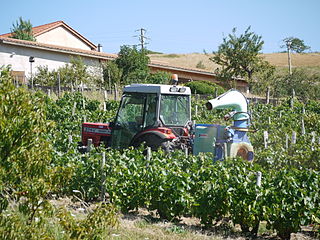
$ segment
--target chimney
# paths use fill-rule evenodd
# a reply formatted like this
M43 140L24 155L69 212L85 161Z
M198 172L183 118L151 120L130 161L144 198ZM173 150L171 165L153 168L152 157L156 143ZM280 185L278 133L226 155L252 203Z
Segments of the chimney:
M98 52L102 52L102 46L99 42L98 47Z

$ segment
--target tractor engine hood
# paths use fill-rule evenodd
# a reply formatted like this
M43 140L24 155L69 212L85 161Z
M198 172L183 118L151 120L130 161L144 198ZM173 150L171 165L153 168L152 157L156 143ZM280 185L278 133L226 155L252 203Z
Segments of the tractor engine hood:
M208 110L221 109L233 109L236 113L233 119L236 120L247 120L248 118L248 113L247 115L248 107L248 103L246 98L243 94L238 91L234 89L232 89L214 99L210 100L206 103L206 106Z

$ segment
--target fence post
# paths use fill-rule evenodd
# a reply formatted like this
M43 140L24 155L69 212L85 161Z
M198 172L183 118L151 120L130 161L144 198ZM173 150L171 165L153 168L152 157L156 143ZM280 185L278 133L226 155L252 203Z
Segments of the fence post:
M90 152L92 147L92 139L88 139L87 146L87 152Z
M270 88L268 85L266 92L266 104L269 104L270 100Z
M188 157L188 148L186 147L184 148L185 156L187 159Z
M117 94L118 96L117 86L118 85L114 84L114 99L115 101L119 98L118 97Z
M267 148L268 146L268 132L266 131L264 131L264 148Z
M195 115L197 118L198 114L198 105L196 105L195 108Z
M73 139L72 135L68 135L68 139L70 145L71 143L72 145Z
M58 81L58 98L60 98L61 92L61 84L60 75L59 71L57 75Z
M292 133L292 145L296 144L297 136L297 134L294 130Z
M215 98L219 97L218 96L218 90L219 89L215 88L214 95Z
M107 101L108 99L108 94L106 90L104 90L104 101Z
M302 134L303 135L307 134L306 133L304 121L303 117L301 120Z
M106 111L106 102L103 102L103 111Z
M292 96L290 102L290 107L293 108L294 106L295 90L293 88L292 90Z
M313 152L314 149L313 145L315 144L316 138L316 132L312 131L314 132L311 132L312 137L311 142L311 149Z
M256 185L259 187L261 187L261 184L262 174L259 170L256 174L257 178L256 179Z
M74 104L72 110L72 116L76 115L75 114L77 103L78 102L74 102Z
M151 160L151 148L149 147L147 147L147 151L146 160L149 161Z
M102 152L101 170L101 200L103 201L107 200L105 198L106 187L105 189L106 174L104 169L105 167L105 161L106 159L105 152Z
M287 133L285 136L286 137L285 142L285 148L288 149L289 147L289 137Z

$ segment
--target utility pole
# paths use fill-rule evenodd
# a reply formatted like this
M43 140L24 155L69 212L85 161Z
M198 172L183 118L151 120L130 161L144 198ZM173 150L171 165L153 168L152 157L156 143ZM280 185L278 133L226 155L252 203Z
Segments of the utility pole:
M144 49L146 44L149 44L144 40L150 39L145 36L146 30L143 28L141 28L135 31L139 31L140 33L140 35L136 36L133 37L139 37L140 44L139 44L141 47L141 49Z
M291 46L292 42L291 41L287 41L286 43L288 56L289 73L291 75L292 75L292 71L291 56Z

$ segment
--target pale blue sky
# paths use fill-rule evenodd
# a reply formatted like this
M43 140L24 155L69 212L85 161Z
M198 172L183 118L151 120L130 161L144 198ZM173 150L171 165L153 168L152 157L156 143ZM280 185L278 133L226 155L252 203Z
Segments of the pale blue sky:
M102 43L104 52L117 53L121 45L129 45L138 44L138 38L132 37L139 33L134 31L140 28L147 29L146 36L150 38L147 48L151 50L167 53L189 53L206 51L210 53L215 50L222 42L223 37L231 32L233 27L237 27L237 34L243 33L250 24L252 31L261 36L265 42L263 52L267 53L280 51L281 40L287 37L293 36L304 40L307 45L311 46L311 51L320 51L320 0L178 0L160 0L156 1L150 0L59 0L1 0L0 33L9 33L13 23L21 16L26 20L30 20L32 24L36 26L56 21L62 20L95 44Z

